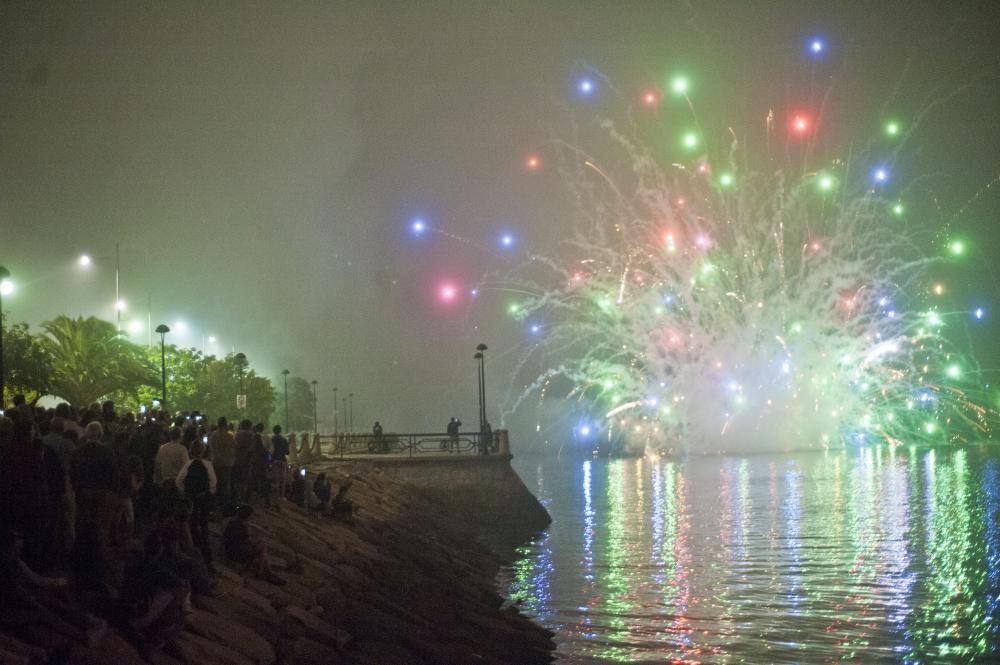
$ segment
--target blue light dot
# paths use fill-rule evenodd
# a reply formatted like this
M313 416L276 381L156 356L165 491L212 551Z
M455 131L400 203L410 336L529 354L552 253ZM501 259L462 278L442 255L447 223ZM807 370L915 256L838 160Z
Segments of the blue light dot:
M427 226L424 220L418 218L411 221L411 230L415 235L419 235L423 234L427 230Z
M591 431L590 427L585 425L579 428L579 431L580 435L585 437L590 435Z
M825 49L825 45L822 40L817 38L818 39L812 39L809 44L809 50L814 54L818 54L822 53Z
M878 167L873 172L873 178L875 182L879 183L883 183L887 181L889 176L888 170L883 167Z
M583 78L578 83L578 90L581 94L585 95L589 95L593 93L596 87L593 81L588 78Z
M513 246L515 241L513 235L509 234L503 234L500 238L500 243L503 247L508 248Z
M538 324L531 324L530 329L531 333L535 334L539 334L541 331L541 326Z
M982 320L985 315L985 313L984 309L980 307L981 308L976 308L974 312L974 315L977 320Z

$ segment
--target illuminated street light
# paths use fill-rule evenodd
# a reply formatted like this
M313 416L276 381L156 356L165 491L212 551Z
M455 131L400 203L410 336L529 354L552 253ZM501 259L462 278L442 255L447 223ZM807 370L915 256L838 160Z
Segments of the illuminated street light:
M290 431L288 413L288 393L287 378L290 372L288 369L283 369L281 373L283 375L284 383L284 395L285 427L285 431L286 433Z
M165 410L167 402L166 380L165 363L165 334L170 332L170 328L164 324L161 324L154 330L161 335L161 386L162 390L161 407Z
M115 286L114 307L116 311L116 319L117 331L121 333L121 313L125 307L124 301L120 297L120 245L116 243L115 250ZM86 270L94 263L94 259L88 254L81 254L78 260L79 265Z
M4 387L5 369L3 363L3 337L2 314L2 304L3 296L12 294L14 290L14 283L10 278L10 274L8 270L0 265L0 410L5 406L4 397Z

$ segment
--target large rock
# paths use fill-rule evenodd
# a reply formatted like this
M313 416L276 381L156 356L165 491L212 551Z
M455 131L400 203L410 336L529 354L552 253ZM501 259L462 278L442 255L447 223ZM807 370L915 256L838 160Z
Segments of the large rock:
M343 591L335 587L326 587L316 591L316 601L323 609L328 620L336 622L336 617L340 616L346 611L347 605L347 598Z
M227 646L202 637L190 632L182 632L170 642L170 652L188 665L254 665L254 661Z
M258 665L271 665L276 662L276 654L272 645L247 627L233 620L207 612L196 610L189 618L189 630L205 638L219 642L244 655Z
M339 650L344 649L351 642L352 636L347 632L335 627L301 607L297 606L288 606L281 610L279 615L282 632L285 636L295 639L305 637Z

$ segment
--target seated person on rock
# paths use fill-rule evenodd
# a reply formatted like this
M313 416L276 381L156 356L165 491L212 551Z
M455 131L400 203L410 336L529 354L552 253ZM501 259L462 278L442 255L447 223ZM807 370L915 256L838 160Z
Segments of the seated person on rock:
M185 607L189 604L190 586L186 581L177 575L164 560L164 546L159 533L155 531L146 536L142 553L130 564L120 601L121 626L134 643L144 657L161 647L171 635L183 629L185 622Z
M310 512L316 510L323 514L328 513L332 496L332 485L325 472L320 472L313 483L312 490L309 496L308 508Z
M70 602L67 594L68 582L65 578L55 578L39 575L30 569L21 558L23 535L17 531L5 528L0 531L0 630L13 633L18 639L49 652L68 654L74 643L92 646L102 638L107 628L106 622L86 613Z
M185 497L176 496L171 503L171 510L162 517L157 528L163 545L163 562L175 575L189 582L194 593L206 595L212 593L215 583L210 577L209 569L202 559L200 551L194 546L189 525L192 508L192 501Z
M228 560L251 571L256 577L277 585L285 585L285 580L274 574L269 561L266 545L250 536L248 520L253 511L252 507L246 504L239 504L236 509L236 514L225 527L223 538L225 554Z

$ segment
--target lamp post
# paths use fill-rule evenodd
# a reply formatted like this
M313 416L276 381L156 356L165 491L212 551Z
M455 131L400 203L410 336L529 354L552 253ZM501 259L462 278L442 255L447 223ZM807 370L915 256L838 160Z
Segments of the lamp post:
M234 358L237 362L237 367L239 374L238 378L240 386L240 396L239 400L241 405L242 416L244 420L246 416L246 405L245 376L247 360L245 353L240 352L240 353L235 354Z
M5 403L4 398L5 376L5 370L3 360L3 336L2 313L2 302L3 296L13 292L13 283L10 279L10 274L8 270L0 265L0 410L4 407Z
M480 453L485 455L488 450L487 433L486 405L485 394L485 375L484 352L488 349L487 345L481 343L476 346L477 352L474 357L478 362L478 390L480 422Z
M353 430L348 426L347 419L347 397L342 398L342 405L344 414L344 423L345 427L349 433L353 433Z
M115 295L114 306L116 313L116 319L117 331L121 333L121 311L125 308L125 304L120 298L120 244L116 242L115 249ZM82 254L79 258L79 265L84 268L88 267L93 263L93 259L87 254Z
M166 379L165 366L165 334L170 332L170 328L164 324L159 324L155 330L161 337L161 408L165 409L167 401Z
M334 387L332 390L334 395L333 403L334 417L334 434L337 435L339 426L338 421L338 407L337 396L338 388Z
M318 423L317 400L317 388L316 388L318 381L314 379L311 382L312 386L313 400L314 431L314 433L318 433Z
M287 383L289 372L288 368L281 371L284 381L284 395L285 427L286 433L291 431L289 424L288 399L288 387Z
M349 393L349 409L347 415L349 419L351 431L354 431L353 424L353 393Z

